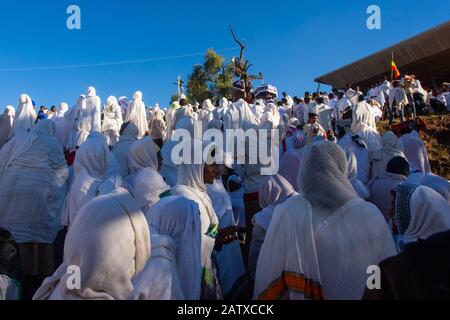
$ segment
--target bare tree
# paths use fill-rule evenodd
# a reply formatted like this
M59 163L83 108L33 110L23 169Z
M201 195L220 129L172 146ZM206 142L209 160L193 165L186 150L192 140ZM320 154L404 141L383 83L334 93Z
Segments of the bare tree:
M252 88L252 80L262 80L263 76L261 72L257 75L249 75L249 70L254 64L250 64L249 60L246 60L245 57L246 46L244 42L237 37L231 25L230 26L230 31L232 35L235 42L239 45L240 49L240 55L239 60L234 60L235 68L235 76L240 77L240 79L244 81L246 97L250 96Z

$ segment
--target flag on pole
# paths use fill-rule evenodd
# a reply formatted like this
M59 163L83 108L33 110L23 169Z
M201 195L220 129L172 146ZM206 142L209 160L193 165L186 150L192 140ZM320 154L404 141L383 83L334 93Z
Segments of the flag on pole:
M398 79L400 77L400 73L396 65L396 64L392 58L391 67L392 71L393 79Z

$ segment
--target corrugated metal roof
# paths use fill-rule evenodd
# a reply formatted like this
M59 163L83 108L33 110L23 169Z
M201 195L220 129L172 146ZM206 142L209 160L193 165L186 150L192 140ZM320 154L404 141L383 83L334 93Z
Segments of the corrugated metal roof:
M374 79L378 79L390 73L390 64L393 52L394 53L395 61L400 71L406 70L419 76L426 77L427 79L431 76L430 72L440 72L449 75L450 71L450 20L444 23L407 40L376 53L315 79L315 81L338 88L344 88L347 84L358 85L364 85ZM430 62L430 57L435 68L429 68L424 62Z

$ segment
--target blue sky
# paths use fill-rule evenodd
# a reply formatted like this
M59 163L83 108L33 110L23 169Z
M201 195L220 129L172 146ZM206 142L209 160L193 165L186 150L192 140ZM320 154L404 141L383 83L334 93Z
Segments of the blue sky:
M24 92L29 94L38 105L58 104L63 101L73 105L78 95L85 92L88 86L95 86L103 100L112 95L130 97L135 90L142 90L147 105L160 104L165 106L177 87L172 84L180 73L185 79L194 65L203 61L202 55L137 64L67 69L23 71L7 71L8 69L93 64L139 59L169 57L205 52L207 48L221 49L235 47L227 27L232 24L240 37L249 41L247 56L254 65L253 72L263 72L267 81L294 95L301 94L306 90L315 90L314 78L428 29L450 19L450 4L449 0L409 1L360 0L326 1L321 0L239 1L190 0L186 1L120 0L40 0L3 2L0 7L0 110L8 104L17 105L18 96ZM71 31L66 28L66 8L72 4L80 5L82 15L82 30ZM372 4L380 5L382 12L382 30L368 30L366 8ZM236 50L222 53L228 58L238 54Z

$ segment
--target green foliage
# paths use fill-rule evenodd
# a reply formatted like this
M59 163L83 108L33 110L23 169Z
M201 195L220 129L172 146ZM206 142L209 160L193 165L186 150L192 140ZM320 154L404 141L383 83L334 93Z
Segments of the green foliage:
M192 103L196 101L200 103L207 99L211 99L213 102L223 97L231 99L233 76L233 64L230 62L226 64L224 57L216 53L213 49L209 49L205 56L203 65L195 65L193 69L192 73L189 77L187 85L188 89L187 91L189 99Z

